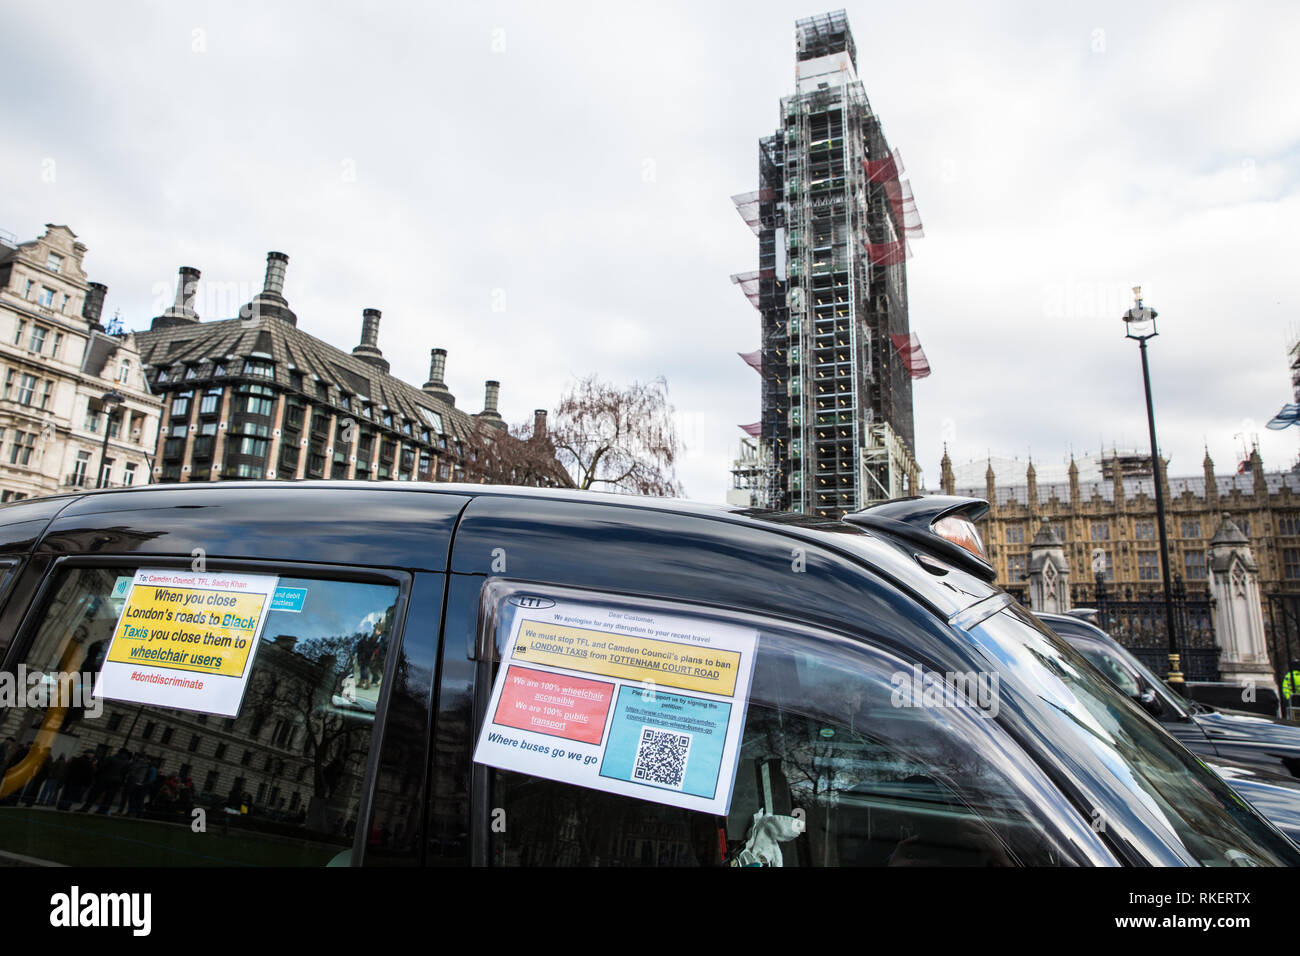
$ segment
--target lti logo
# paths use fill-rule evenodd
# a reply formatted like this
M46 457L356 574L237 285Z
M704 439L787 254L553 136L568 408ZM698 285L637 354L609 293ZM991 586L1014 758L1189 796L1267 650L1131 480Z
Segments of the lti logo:
M50 924L54 927L130 927L134 936L148 936L151 930L151 893L84 893L74 884L68 893L56 893L51 898Z

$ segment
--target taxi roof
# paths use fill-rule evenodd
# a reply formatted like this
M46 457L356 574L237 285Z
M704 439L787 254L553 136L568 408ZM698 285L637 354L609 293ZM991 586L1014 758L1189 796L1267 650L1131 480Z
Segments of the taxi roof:
M194 482L87 490L0 505L0 551L26 551L33 547L66 554L85 551L184 554L199 546L214 556L241 553L256 559L290 559L290 545L313 560L329 564L345 553L345 562L446 571L450 558L430 547L430 535L443 535L448 543L461 513L470 502L535 502L540 510L559 502L694 517L802 539L835 551L869 567L911 592L946 618L994 592L992 588L954 566L944 575L916 561L916 546L880 532L825 518L671 499L591 491L459 483L322 480L294 481L238 481ZM331 499L344 493L350 499L342 508Z

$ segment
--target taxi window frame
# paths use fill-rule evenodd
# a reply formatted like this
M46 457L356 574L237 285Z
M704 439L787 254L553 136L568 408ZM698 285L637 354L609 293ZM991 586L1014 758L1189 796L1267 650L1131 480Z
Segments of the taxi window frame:
M373 806L379 760L387 728L387 721L395 669L405 637L406 616L413 583L413 573L400 569L302 562L206 557L204 570L208 572L253 573L367 584L398 586L397 609L393 625L394 639L390 640L367 758L349 866L363 866ZM56 582L64 579L64 572L79 568L150 567L193 570L194 557L117 554L78 554L60 556L50 562L0 663L0 671L12 672L30 651L44 617L42 612L57 590Z
M857 634L783 615L749 612L688 600L610 591L500 577L486 577L480 589L477 604L477 622L469 656L474 663L475 678L471 704L469 821L470 865L490 867L492 767L473 761L473 753L486 720L500 659L496 638L501 626L501 609L511 595L526 594L561 600L612 604L681 615L699 615L705 618L772 630L783 630L809 641L847 642L873 664L880 658L895 658L908 664L930 665L912 653L874 639L867 627ZM1119 865L1121 857L1093 831L1072 792L1046 770L1037 754L1027 747L1021 737L995 718L989 721L1003 739L1004 746L1013 749L1028 770L1037 775L1031 786L1012 783L1017 793L1025 794L1046 788L1057 795L1056 807L1069 817L1043 809L1042 815L1062 843L1073 840L1077 865Z
M27 561L27 555L0 555L0 615L2 615L6 604L25 568Z

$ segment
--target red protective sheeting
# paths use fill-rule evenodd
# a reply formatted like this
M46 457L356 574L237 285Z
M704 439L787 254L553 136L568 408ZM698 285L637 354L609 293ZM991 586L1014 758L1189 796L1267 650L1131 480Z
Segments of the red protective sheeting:
M756 371L761 373L762 368L761 355L761 349L746 353L738 353L739 356L752 368Z
M918 238L924 235L921 221L908 180L892 180L883 183L886 194L894 213L896 223L906 238Z
M921 220L909 182L900 178L903 171L902 157L897 149L888 156L877 160L864 160L863 165L869 183L884 189L886 198L892 210L897 228L901 238L921 238L924 234ZM885 248L886 244L881 244L878 253L882 259L876 264L894 264L910 256L910 250L903 251L900 259L897 252Z
M751 437L758 437L761 430L761 422L757 422L751 424L738 426Z
M891 339L911 378L918 379L926 377L932 374L928 359L923 350L918 337L914 332L907 334L891 334Z
M883 158L875 160L864 160L863 165L868 177L868 182L877 183L898 179L904 170L901 154L896 148L891 154Z
M743 292L755 308L759 308L760 281L764 279L771 279L775 277L774 270L769 269L748 273L734 274L730 277L732 282L740 286Z
M912 255L905 239L892 242L880 243L865 242L869 260L875 265L889 266L901 264Z
M775 197L775 192L770 187L749 193L739 194L731 197L742 217L756 235L761 234L764 228L760 220L761 202L772 201Z

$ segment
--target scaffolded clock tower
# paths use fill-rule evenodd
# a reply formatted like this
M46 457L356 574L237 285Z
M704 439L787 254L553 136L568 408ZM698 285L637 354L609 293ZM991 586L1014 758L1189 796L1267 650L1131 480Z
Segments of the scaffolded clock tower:
M843 10L796 22L796 92L781 99L781 128L759 142L759 190L732 198L759 240L759 269L731 276L761 315L762 348L743 357L762 374L762 421L745 428L759 445L750 485L758 505L835 518L875 501L915 492L920 482L914 446L912 380L929 374L928 361L909 325L906 268L910 240L921 236L921 224L898 152L891 150L858 76L854 41Z

